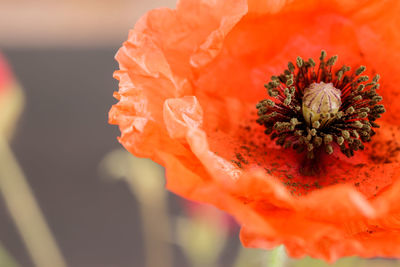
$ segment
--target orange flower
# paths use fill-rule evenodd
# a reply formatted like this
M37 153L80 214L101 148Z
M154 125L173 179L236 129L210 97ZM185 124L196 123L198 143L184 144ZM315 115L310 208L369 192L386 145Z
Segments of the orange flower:
M9 67L6 61L0 53L0 95L3 91L4 93L6 89L10 89L10 86L13 81L12 75L9 69Z
M400 105L396 98L399 93L400 52L400 2L395 0L382 1L376 0L285 0L278 1L266 0L180 0L175 11L167 8L151 11L141 18L116 56L120 69L113 74L119 81L119 92L113 95L120 101L110 110L110 123L119 125L121 132L120 142L135 156L151 158L166 168L167 189L192 200L210 203L233 215L241 225L241 240L245 246L269 249L283 243L291 257L310 256L332 261L344 256L358 255L362 257L384 256L389 257L400 257L400 182L396 174L399 170ZM354 157L348 158L335 149L333 154L319 159L325 170L316 176L306 176L299 172L303 158L294 151L277 146L264 133L264 128L256 123L255 105L266 96L264 85L268 77L282 73L288 61L293 60L298 56L317 58L322 48L331 55L339 54L339 63L354 67L365 65L370 76L378 73L382 76L380 93L387 111L379 122L381 127L362 152L357 152Z
M20 87L12 73L9 66L6 61L0 52L0 137L11 138L16 122L22 110L24 98Z

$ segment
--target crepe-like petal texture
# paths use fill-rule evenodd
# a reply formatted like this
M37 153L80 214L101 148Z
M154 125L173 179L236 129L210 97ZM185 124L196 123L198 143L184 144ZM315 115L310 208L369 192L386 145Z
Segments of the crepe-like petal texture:
M375 0L354 1L281 0L179 0L175 10L163 8L150 11L139 20L116 56L120 66L113 76L119 80L119 91L113 94L118 101L109 112L110 123L119 125L121 133L119 140L133 155L152 159L165 167L168 189L188 199L212 204L234 216L241 226L241 240L245 246L269 249L283 243L292 257L310 256L332 262L341 257L356 255L363 257L400 257L400 186L399 177L400 103L397 99L400 89L400 31L400 3L396 0L381 1ZM365 64L370 75L377 73L382 75L380 94L387 110L380 122L381 127L365 150L348 159L339 152L320 158L325 169L317 178L300 174L301 157L295 152L277 147L263 132L263 128L255 123L255 104L266 96L263 86L268 77L282 72L289 60L294 60L297 56L317 58L322 48L332 55L339 54L339 65L345 64L354 67Z

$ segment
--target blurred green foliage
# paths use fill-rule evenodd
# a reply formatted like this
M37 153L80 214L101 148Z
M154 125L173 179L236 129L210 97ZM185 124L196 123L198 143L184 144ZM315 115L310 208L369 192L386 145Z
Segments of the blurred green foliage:
M292 260L288 263L287 267L396 267L400 266L399 260L383 259L363 259L356 257L350 257L341 259L336 262L332 264L329 264L323 261L310 258L310 256L300 260Z
M16 262L10 255L2 245L0 242L0 266L9 267L19 267L19 266Z

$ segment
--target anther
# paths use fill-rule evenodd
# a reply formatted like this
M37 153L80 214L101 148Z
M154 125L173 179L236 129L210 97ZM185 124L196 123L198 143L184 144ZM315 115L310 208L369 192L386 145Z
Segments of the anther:
M331 143L333 140L333 139L332 135L328 134L329 135L325 135L324 138L324 143L327 144Z
M333 147L332 146L328 144L327 146L326 144L325 150L327 154L332 154L333 152Z
M318 129L320 126L321 125L319 121L314 121L312 126L316 129Z
M321 55L319 59L321 60L319 61L322 61L326 58L327 54L323 49L321 52Z
M343 138L347 140L350 139L350 134L347 130L343 130L342 133Z
M351 114L352 114L356 111L355 110L352 106L350 107L346 110L346 113Z
M360 66L355 72L355 73L357 76L364 72L366 69L366 67L364 66Z
M379 81L380 77L379 73L378 75L377 73L373 78L373 82L376 83Z
M368 81L369 77L365 75L366 76L360 76L357 81L357 83Z
M340 147L344 142L345 141L343 137L342 136L338 136L340 137L337 137L337 142Z
M336 55L332 57L327 61L327 65L329 66L333 66L336 62L338 58L338 56Z
M302 67L304 62L302 58L301 57L297 57L296 61L297 67L301 68Z

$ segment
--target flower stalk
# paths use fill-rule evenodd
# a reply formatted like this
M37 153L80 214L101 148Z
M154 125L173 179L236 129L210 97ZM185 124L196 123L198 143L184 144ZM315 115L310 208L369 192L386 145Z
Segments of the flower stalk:
M140 217L142 222L145 251L146 267L172 267L172 254L170 243L171 241L171 228L168 215L167 194L164 188L162 168L149 160L137 158L124 151L119 149L111 152L104 158L100 166L103 171L113 178L122 178L127 184L131 192L139 200ZM156 257L153 252L156 252Z
M49 228L31 189L22 170L12 152L6 140L0 137L0 161L2 164L2 168L0 168L0 191L5 201L7 207L19 231L27 249L34 263L38 267L66 267L67 265Z
M271 251L268 259L266 267L282 267L285 265L286 259L287 258L286 255L285 251L284 246L281 246L277 247Z

